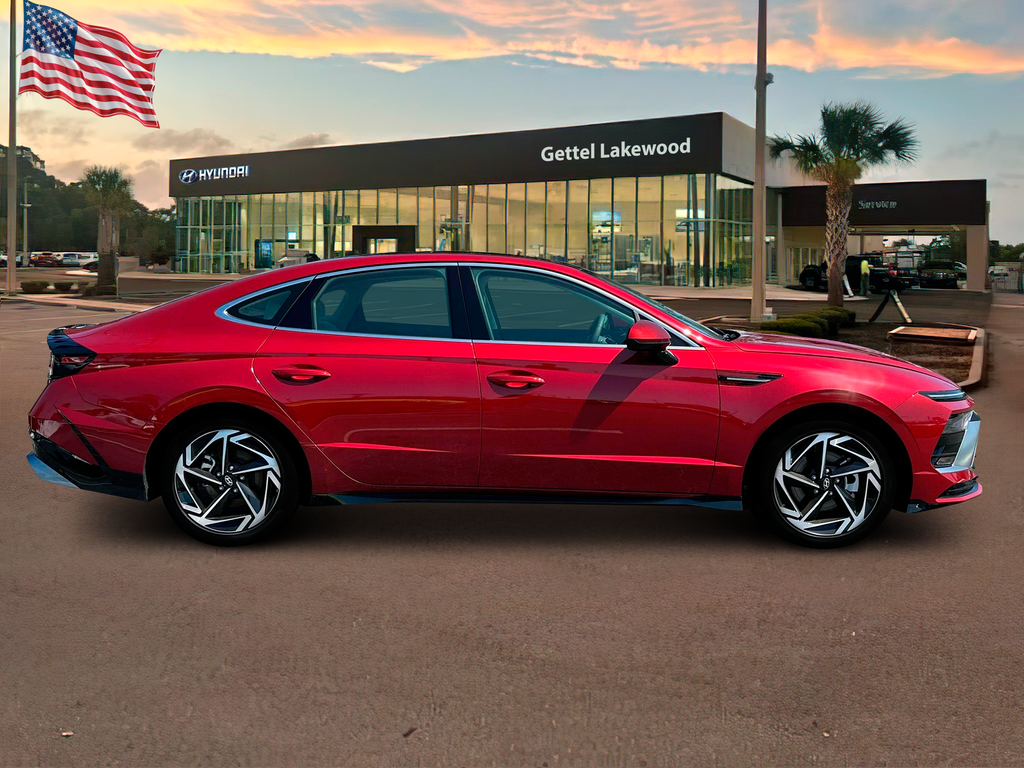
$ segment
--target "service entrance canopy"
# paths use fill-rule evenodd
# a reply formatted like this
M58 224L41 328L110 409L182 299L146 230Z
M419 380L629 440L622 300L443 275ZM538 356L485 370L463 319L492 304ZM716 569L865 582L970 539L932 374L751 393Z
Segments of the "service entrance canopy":
M943 227L985 225L987 218L987 188L985 180L955 180L947 181L904 182L859 184L854 186L850 221L851 227L864 231L904 231L918 227ZM783 205L782 218L784 227L822 227L826 222L825 186L782 187Z

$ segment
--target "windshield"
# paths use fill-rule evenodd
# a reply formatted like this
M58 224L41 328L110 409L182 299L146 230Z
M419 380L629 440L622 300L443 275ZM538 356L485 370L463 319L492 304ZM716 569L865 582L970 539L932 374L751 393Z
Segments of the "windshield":
M581 271L604 282L615 286L637 297L647 304L657 308L686 326L700 333L713 338L728 339L730 335L726 332L710 328L684 315L672 308L642 293L627 285L613 281L602 275L581 267L575 267Z

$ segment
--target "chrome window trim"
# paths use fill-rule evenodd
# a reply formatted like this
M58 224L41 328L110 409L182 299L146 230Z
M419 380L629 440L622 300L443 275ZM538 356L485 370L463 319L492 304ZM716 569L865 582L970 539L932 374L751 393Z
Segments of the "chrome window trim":
M570 281L594 292L614 303L627 308L635 315L660 325L667 325L665 322L584 280L548 269L523 265L469 261L458 262L462 266L516 270L540 274ZM616 347L620 345L562 342L544 342L493 340L494 339L478 340L473 339L475 343L491 343L554 346L587 347ZM669 349L704 349L704 347L696 342L677 327L668 325L673 332L689 343L684 346L671 345Z
M667 323L592 284L573 276L540 267L497 262L455 261L446 260L438 262L401 262L394 264L364 266L347 269L343 268L317 273L270 286L229 301L215 311L216 316L227 321L259 328L345 337L458 342L477 344L512 344L538 346L582 347L605 348L626 348L620 345L560 342L549 342L463 339L450 337L404 336L369 334L313 329L290 328L247 321L228 314L228 310L241 303L265 294L304 282L362 272L409 268L456 267L461 266L516 270L540 274L570 281L599 294L614 303L627 308L632 313L657 324L666 325L678 336L682 337L689 344L683 345L670 345L669 349L678 350L705 349L676 326Z
M240 304L265 294L273 292L298 284L311 281L319 276L315 275L295 279L281 283L243 295L226 303L215 310L215 315L223 320L248 326L274 330L278 325L248 321L229 314L229 310Z
M222 319L245 325L273 330L281 330L335 336L348 336L362 338L443 341L472 343L472 339L465 339L449 337L415 336L400 336L380 334L369 334L313 329L292 328L247 321L228 314L228 310L241 303L264 294L285 288L300 283L370 271L383 271L391 269L446 267L458 267L456 262L447 261L443 262L406 263L402 262L397 264L377 265L327 271L281 283L243 296L226 303L216 310L215 314ZM446 278L446 290L450 290Z

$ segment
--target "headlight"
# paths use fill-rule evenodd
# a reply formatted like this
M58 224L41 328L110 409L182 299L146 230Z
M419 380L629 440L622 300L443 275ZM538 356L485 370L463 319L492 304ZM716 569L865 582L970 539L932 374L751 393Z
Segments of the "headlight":
M944 469L953 467L959 456L961 464L968 466L973 465L974 445L965 446L964 441L969 425L977 418L972 410L950 416L933 452L931 462L937 469ZM959 455L963 447L970 448L963 456ZM975 428L973 442L976 446L977 432Z
M952 389L954 390L931 391L922 391L921 394L928 398L937 402L953 402L967 399L967 394L961 389Z

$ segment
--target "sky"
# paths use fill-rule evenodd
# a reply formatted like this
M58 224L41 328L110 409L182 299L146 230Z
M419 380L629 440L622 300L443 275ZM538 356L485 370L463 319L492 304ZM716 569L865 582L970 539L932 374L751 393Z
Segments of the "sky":
M146 129L128 117L101 118L31 93L18 98L18 143L33 147L56 177L71 182L91 163L123 166L134 176L137 198L151 207L167 206L168 160L177 157L523 129L721 111L753 125L756 0L349 0L54 0L51 5L85 23L116 28L140 46L164 49L157 63L155 102L161 129ZM903 116L916 126L921 158L913 166L873 170L868 180L987 178L991 207L991 238L1010 243L1024 239L1024 1L1002 0L769 0L769 68L776 80L768 89L768 133L814 132L822 102L868 99L890 117Z

